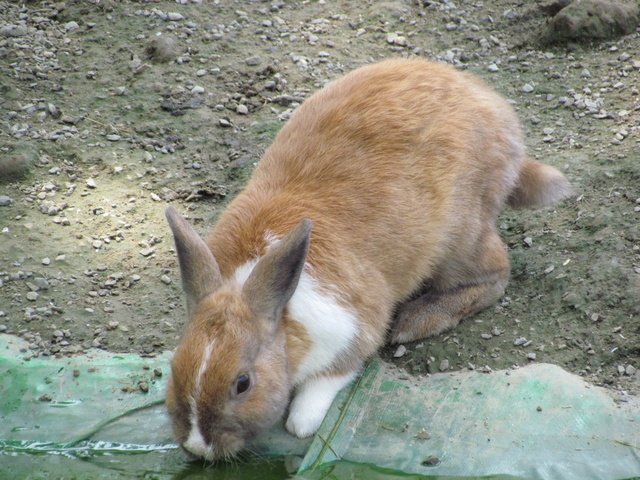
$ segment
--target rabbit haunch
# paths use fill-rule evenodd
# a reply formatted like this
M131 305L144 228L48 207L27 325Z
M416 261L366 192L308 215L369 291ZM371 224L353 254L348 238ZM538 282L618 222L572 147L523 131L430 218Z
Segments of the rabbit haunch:
M316 93L298 108L263 157L247 185L223 213L205 243L172 206L166 212L175 238L190 319L174 357L167 401L177 439L188 451L211 460L235 454L247 441L284 415L291 396L286 427L299 437L315 433L337 391L354 377L363 364L384 342L390 328L393 342L403 342L437 334L456 325L462 318L492 304L503 294L509 274L509 261L495 224L498 213L508 204L515 207L545 206L569 194L567 179L555 168L527 159L517 118L509 104L477 78L447 66L416 60L389 60L358 69ZM216 343L207 356L207 345Z

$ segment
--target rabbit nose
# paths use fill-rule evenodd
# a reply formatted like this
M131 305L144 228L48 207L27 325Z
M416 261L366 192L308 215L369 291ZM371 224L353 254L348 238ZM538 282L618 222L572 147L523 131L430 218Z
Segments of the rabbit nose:
M187 451L197 456L202 458L209 459L213 456L212 451L213 450L207 443L201 433L197 425L193 425L188 438L182 445Z

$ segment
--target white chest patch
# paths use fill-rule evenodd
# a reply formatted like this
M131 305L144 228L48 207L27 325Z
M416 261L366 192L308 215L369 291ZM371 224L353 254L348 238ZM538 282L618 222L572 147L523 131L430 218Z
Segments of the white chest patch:
M338 303L334 296L322 292L314 278L305 270L302 274L297 288L288 304L289 312L292 318L304 325L312 342L312 347L303 359L294 379L296 384L328 367L335 360L339 353L348 348L350 344L355 338L358 329L356 315Z
M336 358L354 340L357 333L357 318L355 314L340 304L332 294L323 292L318 283L312 275L311 267L307 264L302 272L298 286L288 304L288 309L292 318L300 323L305 327L312 344L311 348L303 359L293 382L297 384L327 368ZM236 270L233 276L234 281L241 285L245 283L259 259L252 259L241 266ZM278 241L274 236L267 236L268 241L271 246Z

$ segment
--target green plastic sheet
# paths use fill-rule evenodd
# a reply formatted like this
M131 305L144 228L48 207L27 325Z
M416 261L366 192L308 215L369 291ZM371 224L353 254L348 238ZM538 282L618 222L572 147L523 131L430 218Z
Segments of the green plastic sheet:
M490 373L464 372L434 375L419 381L379 361L374 361L348 396L340 399L342 406L334 404L306 456L302 471L339 458L357 462L373 462L379 466L411 473L438 475L478 476L500 474L533 479L622 479L640 477L640 405L638 401L617 404L605 390L591 386L555 365L535 364L519 369Z
M381 361L373 360L357 382L340 393L315 438L301 441L287 434L281 424L264 434L250 446L254 454L237 463L211 466L190 462L173 442L163 403L170 353L152 358L95 351L83 356L59 359L41 357L24 360L26 343L16 337L0 334L0 479L178 479L231 478L246 479L288 478L297 471L300 479L340 479L453 478L621 480L640 476L640 402L615 403L606 391L589 385L556 366L537 364L514 370L484 374L473 372L439 374L418 380Z

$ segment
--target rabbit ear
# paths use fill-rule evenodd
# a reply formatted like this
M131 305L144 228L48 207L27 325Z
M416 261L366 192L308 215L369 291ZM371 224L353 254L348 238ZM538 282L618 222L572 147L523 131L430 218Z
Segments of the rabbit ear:
M193 314L195 307L200 300L220 287L222 279L219 267L212 253L206 244L198 234L174 207L170 206L164 212L173 233L181 271L182 283L186 296L189 315Z
M255 315L277 322L281 317L284 307L295 291L308 253L311 229L313 224L310 219L303 219L281 240L270 248L255 266L245 284L243 290L247 303Z

